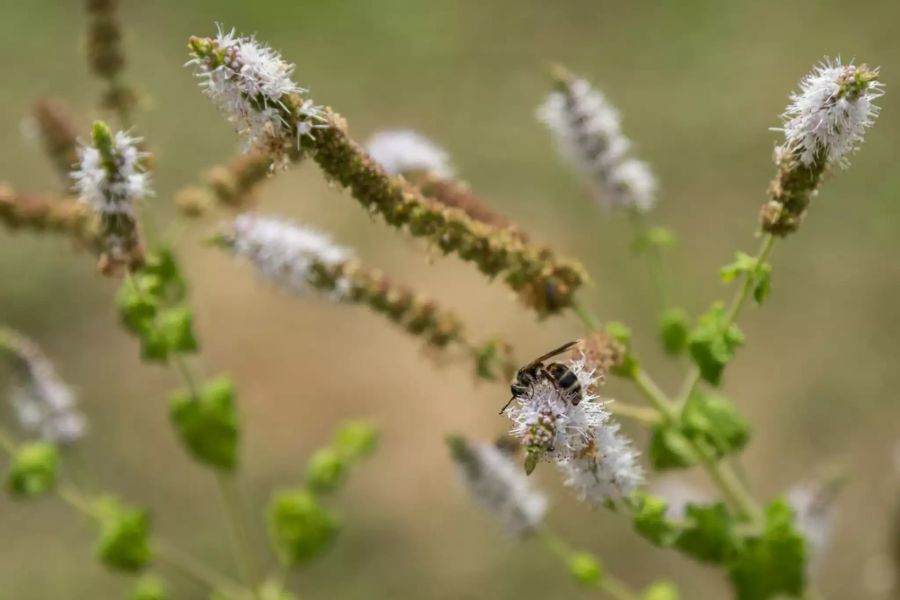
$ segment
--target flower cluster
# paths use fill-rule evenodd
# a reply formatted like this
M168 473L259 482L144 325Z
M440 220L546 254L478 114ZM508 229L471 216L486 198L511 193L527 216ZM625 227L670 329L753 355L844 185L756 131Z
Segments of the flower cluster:
M362 266L350 251L334 244L328 236L312 229L291 224L279 219L257 216L247 213L237 217L220 241L236 255L248 259L264 277L296 293L303 293L311 289L318 290L339 301L366 305L404 327L410 333L421 336L430 344L441 347L452 341L461 341L462 323L454 313L440 308L436 302L417 293L411 288L395 283L382 272Z
M510 456L503 450L494 445L479 443L472 443L461 437L450 437L447 441L459 472L460 480L477 506L495 518L509 535L520 538L532 532L540 525L547 508L547 501L544 495L533 488L529 480L517 467Z
M555 462L563 475L565 484L573 489L581 500L595 506L607 499L617 499L630 494L643 480L643 472L637 460L638 456L630 441L619 432L619 425L611 420L611 416L604 403L599 401L595 391L601 380L595 367L590 365L583 354L579 358L568 360L564 363L577 378L580 389L574 399L571 392L562 390L557 383L545 377L532 384L526 394L516 396L505 412L513 424L511 434L520 440L527 454L525 472L530 472L539 460L549 460Z
M6 330L0 330L0 356L11 367L16 383L12 399L12 403L23 429L53 443L66 444L76 441L84 434L86 423L85 418L77 409L75 396L70 387L63 382L48 359L35 344L23 337Z
M762 228L769 233L783 236L795 231L800 225L828 167L834 164L844 167L848 166L848 156L857 149L863 140L865 130L872 125L880 110L872 102L883 94L883 86L878 80L878 69L871 69L864 65L844 65L838 60L830 60L826 59L801 81L799 93L792 94L790 104L783 115L785 142L776 148L775 157L778 173L769 186L770 201L763 206L760 215Z
M618 111L608 102L604 95L582 79L576 79L567 73L557 75L557 87L538 110L537 116L554 134L561 154L589 181L599 203L608 208L624 208L643 213L651 210L655 203L656 181L647 164L632 157L630 151L632 145L622 133Z
M101 234L105 247L104 254L101 258L101 270L111 271L122 265L134 268L143 263L143 253L135 210L135 204L152 194L149 175L144 166L149 155L138 148L141 140L121 130L113 134L105 124L96 121L92 129L92 139L90 144L82 144L78 149L79 162L71 174L81 201L89 205L101 220Z
M829 163L847 165L847 156L857 149L863 140L865 129L872 125L880 110L872 102L883 94L883 85L877 80L878 69L869 70L866 66L843 65L839 59L833 60L826 58L800 81L800 92L791 94L791 102L784 114L785 150L795 154L803 164L808 166L823 158Z
M290 79L295 65L285 62L278 52L250 37L235 36L235 31L225 32L220 28L216 38L191 37L189 44L193 58L187 64L195 66L195 72L205 93L225 115L245 141L246 149L256 148L272 154L283 164L298 150L303 136L311 136L314 129L323 125L320 109L300 95L308 92Z
M387 130L374 134L366 144L366 149L371 157L390 175L414 176L420 174L429 174L445 179L453 177L454 171L450 163L448 154L426 137L412 130Z

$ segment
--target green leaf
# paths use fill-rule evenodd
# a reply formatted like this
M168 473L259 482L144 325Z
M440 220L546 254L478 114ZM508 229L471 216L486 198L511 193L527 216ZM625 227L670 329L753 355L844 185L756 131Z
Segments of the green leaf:
M677 355L682 353L687 346L689 330L689 318L687 314L683 309L677 308L670 308L665 310L661 316L659 330L660 339L666 352L672 355Z
M175 255L169 247L158 247L147 255L143 272L147 275L155 277L160 284L155 294L170 303L176 303L182 301L186 296L186 284L180 272Z
M727 325L727 318L724 306L720 303L716 303L707 313L701 316L698 323L688 336L688 346L691 357L700 370L701 376L704 380L714 385L718 385L725 366L733 357L736 350L744 341L743 335L738 327L734 324Z
M127 572L136 572L141 570L151 561L152 553L149 542L150 520L147 512L140 509L132 509L125 507L113 498L107 497L97 502L97 512L99 516L100 534L95 550L97 557L110 568Z
M170 597L164 583L160 578L150 575L144 575L135 584L129 597L132 600L166 600Z
M707 446L712 448L718 457L736 453L744 447L749 439L749 425L737 411L732 402L722 396L695 391L685 405L682 418L682 431L691 439L704 441Z
M758 305L762 303L769 293L771 274L771 265L765 262L759 263L757 259L742 252L738 252L734 261L726 265L721 269L720 274L722 281L726 283L730 282L741 276L752 278L753 296Z
M158 304L153 298L146 297L137 291L130 281L126 280L120 287L116 296L116 303L120 318L125 327L134 333L140 334L154 318L157 312Z
M234 386L228 377L218 377L205 384L196 399L189 391L180 391L173 394L170 400L170 416L179 436L194 458L203 463L224 471L233 471L237 464L238 452L239 428Z
M632 330L621 322L610 321L606 324L605 328L607 333L618 343L624 348L625 355L621 363L612 367L611 372L615 375L628 378L633 378L639 366L638 362L631 349Z
M328 493L337 489L345 481L347 470L347 462L341 453L331 448L321 448L314 453L308 461L306 473L306 483L309 489L317 493Z
M282 561L291 566L308 561L318 556L327 549L337 536L340 526L338 518L320 506L314 495L304 490L290 490L276 493L271 500L268 509L268 517L270 538Z
M652 430L648 452L648 457L654 469L662 471L689 467L697 463L698 459L695 452L692 448L689 441L677 427L672 425L658 425Z
M735 556L741 547L741 540L735 528L735 521L723 503L718 503L707 506L688 504L686 510L685 523L682 530L675 543L677 549L699 560L719 564L729 560Z
M729 577L736 591L738 600L766 600L784 595L793 596L800 596L805 588L806 560L805 542L802 535L794 528L792 511L784 501L777 500L766 508L764 532L760 535L746 538L745 546L729 567Z
M673 583L666 581L659 581L651 584L642 594L642 600L680 600L680 595L676 587Z
M768 296L770 291L771 283L771 265L765 264L756 275L756 282L753 289L753 297L757 304L761 305Z
M660 251L670 248L675 244L676 238L674 232L666 227L657 226L648 229L636 238L632 244L633 251L637 254L641 254L653 249Z
M676 524L667 519L666 514L667 505L664 500L645 492L637 492L636 497L636 504L633 514L633 521L636 531L657 546L666 547L672 544L676 539L679 533Z
M198 345L193 330L193 317L190 309L186 307L177 307L164 310L160 314L158 324L161 334L170 352L187 353L197 351Z
M35 497L51 491L55 486L57 477L59 460L58 452L53 445L41 442L24 444L17 449L13 457L7 480L7 486L11 494L18 497Z
M568 568L570 573L580 585L593 587L598 585L601 581L603 577L603 570L601 565L597 559L592 554L581 552L577 552L570 555L567 560Z
M347 422L340 426L334 437L333 445L336 450L351 460L356 460L371 455L377 447L379 435L378 428L370 422L363 420L355 420Z

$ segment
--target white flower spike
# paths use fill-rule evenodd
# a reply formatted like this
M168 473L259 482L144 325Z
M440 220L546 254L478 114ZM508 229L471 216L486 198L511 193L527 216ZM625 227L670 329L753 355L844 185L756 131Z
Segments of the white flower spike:
M797 155L802 163L808 166L820 159L845 167L849 164L847 158L863 141L865 130L872 125L880 110L872 102L883 94L883 84L878 81L878 69L870 69L864 65L842 64L840 58L832 60L827 57L800 81L800 91L791 95L791 102L783 116L787 150Z
M624 208L646 214L654 207L657 184L648 164L631 157L631 143L622 133L618 111L610 104L603 94L583 79L573 79L569 74L559 74L558 89L551 93L536 115L554 134L560 152L567 161L588 180L599 204L607 208Z
M392 175L426 173L445 179L452 177L454 173L447 153L423 135L411 130L387 130L374 134L365 145L370 156L388 173Z
M493 445L477 443L473 444L460 437L450 437L448 441L454 459L459 469L460 480L477 506L497 520L508 534L514 537L522 537L534 531L542 520L547 508L547 501L544 495L534 489L528 479L505 452Z

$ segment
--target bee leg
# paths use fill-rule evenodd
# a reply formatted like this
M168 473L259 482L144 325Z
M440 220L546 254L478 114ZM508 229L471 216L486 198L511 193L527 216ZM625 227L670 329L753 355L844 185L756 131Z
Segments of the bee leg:
M499 412L498 414L501 415L504 413L516 397L512 396L510 399Z

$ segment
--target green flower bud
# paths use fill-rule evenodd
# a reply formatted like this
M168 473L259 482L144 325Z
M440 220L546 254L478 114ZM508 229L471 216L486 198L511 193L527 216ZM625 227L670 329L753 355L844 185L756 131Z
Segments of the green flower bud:
M233 383L226 377L219 377L206 384L200 392L200 397L193 397L189 391L178 391L170 398L170 416L179 436L194 458L203 463L225 471L233 471L237 464L239 433L238 417L235 402L235 393Z
M335 490L343 483L347 472L347 463L342 454L334 449L330 448L323 448L316 451L309 460L307 465L306 480L307 486L313 491L319 493L327 493Z
M97 504L100 533L95 552L100 561L115 570L134 572L142 570L152 560L152 552L149 541L150 527L149 514L144 510L127 508L114 498L103 498Z
M130 600L167 600L169 596L167 589L163 581L157 577L148 575L142 577L135 583L130 596Z
M571 555L568 559L568 570L580 585L589 586L597 586L601 581L603 577L603 570L598 560L592 554L579 552Z
M379 434L377 427L366 421L358 420L356 421L349 421L342 425L335 435L333 443L335 449L349 459L358 459L370 455L377 446Z
M13 457L7 480L7 486L11 494L20 497L33 497L49 492L54 488L57 476L59 459L57 449L49 443L40 442L24 445L17 449Z
M304 490L289 490L276 493L271 500L268 509L269 532L272 543L284 563L291 566L308 561L318 556L332 543L340 529L340 524L336 516L322 508L312 494Z

